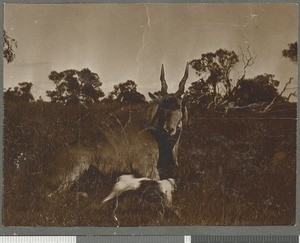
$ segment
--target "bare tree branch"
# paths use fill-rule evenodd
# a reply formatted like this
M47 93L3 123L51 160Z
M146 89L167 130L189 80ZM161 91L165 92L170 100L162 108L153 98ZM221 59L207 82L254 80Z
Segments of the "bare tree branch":
M289 84L292 82L293 78L291 77L287 83L285 85L283 89L272 101L263 111L264 112L268 111L275 102L279 97L282 97L282 95L286 90ZM290 97L290 96L293 94L290 94L289 99Z
M297 97L296 92L297 91L294 92L289 94L289 97L288 95L287 100L289 100L291 96Z
M241 47L239 47L239 48L241 52L242 59L241 59L243 63L243 74L241 78L239 79L243 79L245 77L246 73L246 69L251 66L254 65L254 62L257 56L254 52L252 53L251 54L250 47L248 44L247 51L247 55L246 55Z

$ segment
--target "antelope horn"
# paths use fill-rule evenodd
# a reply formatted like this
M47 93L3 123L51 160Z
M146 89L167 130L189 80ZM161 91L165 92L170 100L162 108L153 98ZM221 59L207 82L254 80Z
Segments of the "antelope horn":
M167 90L168 88L165 78L164 66L162 63L161 74L160 78L161 82L161 93L163 94L167 94Z
M184 94L185 84L188 78L189 64L187 61L185 72L183 77L179 84L179 87L176 93L176 95L180 96L180 95Z

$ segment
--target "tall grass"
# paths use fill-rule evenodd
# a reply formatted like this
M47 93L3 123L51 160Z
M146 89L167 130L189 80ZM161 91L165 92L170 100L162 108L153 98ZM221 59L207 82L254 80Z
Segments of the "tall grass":
M120 201L117 211L121 226L174 225L293 225L295 221L296 151L296 107L292 103L283 107L276 107L268 113L261 114L249 111L242 113L229 114L200 110L196 107L190 107L189 112L190 117L189 124L184 127L179 149L179 166L177 174L181 181L173 198L174 207L181 214L181 218L165 210L158 199L147 193L141 197L135 193L128 193ZM109 192L114 182L115 175L103 173L91 168L81 177L71 189L48 199L46 194L56 189L57 185L53 181L51 171L58 171L63 164L55 163L51 160L59 151L77 145L88 146L107 143L107 133L100 124L113 113L123 125L128 122L129 114L133 114L129 125L126 129L127 135L136 134L146 126L145 113L147 106L139 106L120 108L113 104L95 105L87 109L77 106L73 107L47 103L20 104L6 103L4 123L4 224L18 226L116 226L112 213L115 205L112 201L104 207L100 207L100 202ZM122 129L114 119L108 121L110 127L119 134ZM123 140L118 142L124 142L124 136L117 136ZM123 149L128 149L125 144Z

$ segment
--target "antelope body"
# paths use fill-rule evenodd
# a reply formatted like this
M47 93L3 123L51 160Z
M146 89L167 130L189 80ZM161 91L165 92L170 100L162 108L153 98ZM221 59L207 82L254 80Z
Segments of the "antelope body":
M185 101L182 97L184 93L184 88L188 75L188 65L187 63L184 76L180 82L177 93L171 94L167 92L167 84L165 78L164 67L162 64L161 75L161 91L157 94L148 93L153 101L149 111L150 121L147 129L140 133L139 124L128 123L126 127L122 127L121 131L117 133L114 131L107 133L106 137L107 141L93 146L80 146L64 149L57 153L54 159L57 164L61 165L59 172L60 185L54 193L65 191L88 169L93 166L103 173L111 174L117 172L120 174L130 174L134 173L139 176L158 181L174 177L173 170L178 164L178 146L182 130L182 123L187 120L187 113ZM116 123L117 117L111 117L111 124ZM115 124L113 128L118 127ZM135 128L136 132L132 132ZM54 195L51 192L50 196Z

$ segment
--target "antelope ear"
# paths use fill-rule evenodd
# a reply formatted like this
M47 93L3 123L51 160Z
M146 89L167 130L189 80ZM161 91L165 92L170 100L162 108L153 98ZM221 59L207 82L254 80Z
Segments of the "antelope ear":
M149 121L149 125L147 126L152 126L155 122L157 119L157 111L158 105L152 107L150 107L147 112L147 118Z
M157 95L153 94L150 92L148 93L150 98L154 101L160 100L159 99L159 97Z

